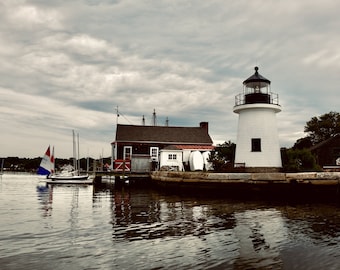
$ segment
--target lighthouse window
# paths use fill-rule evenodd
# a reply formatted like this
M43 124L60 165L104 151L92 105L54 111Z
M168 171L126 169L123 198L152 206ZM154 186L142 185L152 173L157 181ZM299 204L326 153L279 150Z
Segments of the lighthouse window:
M250 151L255 152L261 152L261 139L259 138L252 138L251 143L251 148L252 150Z

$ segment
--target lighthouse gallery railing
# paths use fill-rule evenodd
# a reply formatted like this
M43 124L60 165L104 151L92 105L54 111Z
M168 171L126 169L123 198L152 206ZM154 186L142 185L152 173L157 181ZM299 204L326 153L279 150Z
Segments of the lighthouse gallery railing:
M265 103L270 104L279 105L279 98L278 94L270 92L271 93L265 94L269 98L264 101L252 102L248 102L249 98L247 101L246 96L251 95L249 94L247 94L241 93L235 96L235 106L246 105L244 104L261 103ZM250 94L252 95L254 95L254 94Z

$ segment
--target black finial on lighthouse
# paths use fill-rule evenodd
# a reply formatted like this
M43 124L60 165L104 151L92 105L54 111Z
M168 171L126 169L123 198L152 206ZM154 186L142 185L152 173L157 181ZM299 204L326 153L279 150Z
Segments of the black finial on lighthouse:
M256 65L254 69L255 69L255 71L256 75L258 73L258 69L259 69Z

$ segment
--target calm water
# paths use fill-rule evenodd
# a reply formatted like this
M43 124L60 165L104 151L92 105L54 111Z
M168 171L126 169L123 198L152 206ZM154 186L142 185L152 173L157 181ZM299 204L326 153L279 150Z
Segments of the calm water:
M329 203L277 203L270 202L231 200L227 198L207 198L200 196L186 197L162 193L150 188L143 189L134 187L116 188L112 185L92 186L50 186L45 190L38 190L36 186L42 186L37 177L30 175L3 175L0 184L0 269L7 269L319 269L339 269L340 261L340 207Z

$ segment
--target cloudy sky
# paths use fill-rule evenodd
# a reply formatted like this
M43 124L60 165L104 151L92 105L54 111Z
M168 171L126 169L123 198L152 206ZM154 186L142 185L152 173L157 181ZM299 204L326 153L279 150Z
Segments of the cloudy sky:
M306 136L303 132L304 126L312 117L340 109L339 89L340 85L340 1L278 0L212 0L206 1L183 0L0 0L0 156L41 157L49 144L55 146L56 157L72 157L72 129L79 133L82 156L88 155L97 158L102 155L109 156L111 152L110 143L115 139L116 107L120 110L119 124L141 124L143 115L147 125L152 124L152 112L156 109L158 125L164 125L167 117L171 126L198 126L201 121L209 121L209 132L215 144L230 140L236 143L237 115L233 113L235 96L243 91L242 82L254 73L254 66L259 66L259 73L271 81L271 90L279 94L282 111L277 116L281 146L291 147L297 139Z

